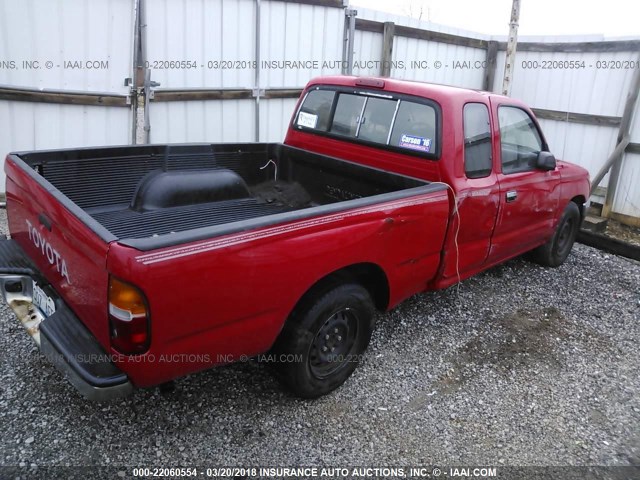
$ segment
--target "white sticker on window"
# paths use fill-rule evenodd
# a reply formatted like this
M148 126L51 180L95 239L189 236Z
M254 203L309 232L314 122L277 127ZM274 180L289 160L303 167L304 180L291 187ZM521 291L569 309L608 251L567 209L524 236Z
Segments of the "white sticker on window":
M300 111L298 116L297 125L310 128L315 128L317 123L318 115L308 113Z

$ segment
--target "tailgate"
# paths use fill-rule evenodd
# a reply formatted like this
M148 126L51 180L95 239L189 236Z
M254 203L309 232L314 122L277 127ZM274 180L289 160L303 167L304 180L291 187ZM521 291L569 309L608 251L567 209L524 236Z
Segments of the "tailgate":
M59 193L45 180L15 155L9 155L5 163L7 207L9 230L12 237L24 250L50 285L107 350L109 343L107 308L108 275L106 271L106 260L109 244L80 220L77 215L78 206L62 204Z

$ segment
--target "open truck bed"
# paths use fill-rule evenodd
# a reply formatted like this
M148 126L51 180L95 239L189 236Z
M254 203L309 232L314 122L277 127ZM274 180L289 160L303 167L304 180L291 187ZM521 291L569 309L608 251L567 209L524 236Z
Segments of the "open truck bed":
M425 188L428 182L329 157L277 143L248 144L216 144L131 146L17 154L20 158L61 194L57 199L70 208L107 242L116 240L141 250L147 250L341 210L414 194L407 189Z
M11 239L0 243L0 286L6 299L41 348L67 374L73 384L89 398L102 399L123 394L132 386L153 386L191 372L265 352L272 347L297 302L319 282L334 275L348 276L378 294L376 306L384 310L423 288L436 273L450 211L446 186L285 145L274 144L217 144L108 147L9 154L6 160L8 212Z

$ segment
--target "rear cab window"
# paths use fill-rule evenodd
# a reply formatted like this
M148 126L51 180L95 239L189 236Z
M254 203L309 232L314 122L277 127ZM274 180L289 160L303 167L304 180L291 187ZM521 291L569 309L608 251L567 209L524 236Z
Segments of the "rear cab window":
M372 92L349 89L315 87L307 93L293 122L294 128L358 143L369 144L391 150L432 159L439 159L440 147L440 107L433 101L421 98L385 92Z
M306 97L298 115L297 122L298 125L322 131L326 131L328 127L335 92L326 90L315 90Z

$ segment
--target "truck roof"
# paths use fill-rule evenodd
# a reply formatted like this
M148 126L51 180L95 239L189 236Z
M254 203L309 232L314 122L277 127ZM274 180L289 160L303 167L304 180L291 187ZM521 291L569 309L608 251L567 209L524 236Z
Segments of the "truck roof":
M385 77L366 76L325 76L315 78L309 82L307 86L323 84L328 85L375 88L384 91L409 94L436 99L439 97L459 97L467 99L471 96L486 97L488 96L508 98L501 95L486 91L433 83L423 82L411 80L404 80ZM382 87L373 86L374 83L384 82Z

